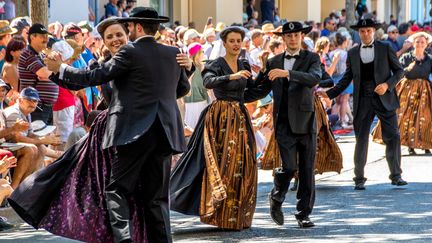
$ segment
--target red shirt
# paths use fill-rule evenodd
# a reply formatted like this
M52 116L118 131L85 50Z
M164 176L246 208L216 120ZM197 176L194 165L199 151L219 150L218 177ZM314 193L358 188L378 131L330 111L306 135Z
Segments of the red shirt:
M60 87L59 88L59 94L56 102L53 107L53 111L59 111L68 107L74 106L75 104L75 99L73 94L68 90L64 88Z

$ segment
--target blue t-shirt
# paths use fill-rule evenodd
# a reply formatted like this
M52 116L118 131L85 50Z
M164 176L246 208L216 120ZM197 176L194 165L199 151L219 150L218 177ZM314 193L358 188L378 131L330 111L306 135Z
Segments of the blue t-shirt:
M107 18L111 16L117 16L118 12L117 9L118 8L110 3L108 3L105 7L105 17Z
M330 35L330 31L325 28L321 31L321 35L319 36L324 36L328 37Z
M0 71L1 71L4 65L5 61L4 59L0 61ZM6 46L0 46L0 51L7 48L6 47Z
M93 59L94 59L94 57L90 50L88 48L84 48L86 49L82 52L81 56L84 60L87 65L88 65L89 61Z

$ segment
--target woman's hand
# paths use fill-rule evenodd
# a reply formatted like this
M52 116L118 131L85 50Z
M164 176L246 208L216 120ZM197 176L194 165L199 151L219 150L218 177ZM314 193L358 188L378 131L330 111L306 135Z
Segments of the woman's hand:
M242 70L234 74L232 74L229 76L229 80L237 80L242 78L247 79L251 77L252 76L251 72L250 72L246 70Z

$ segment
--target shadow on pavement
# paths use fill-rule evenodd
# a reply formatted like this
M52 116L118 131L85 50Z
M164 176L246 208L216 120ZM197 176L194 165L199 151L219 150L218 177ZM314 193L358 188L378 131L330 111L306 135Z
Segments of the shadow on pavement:
M269 215L269 205L267 199L267 195L273 184L266 182L259 185L260 190L257 200L257 205L252 228L240 232L234 231L225 231L200 223L197 217L184 223L185 218L173 217L172 224L174 240L179 241L189 241L193 240L202 241L230 242L247 241L274 242L304 242L321 240L351 242L360 240L368 242L393 242L397 241L404 242L432 242L432 183L412 183L404 187L393 187L390 183L366 184L366 191L354 191L352 185L338 186L332 184L320 183L316 189L316 201L314 211L310 218L318 225L310 229L299 229L294 219L295 205L295 192L288 192L284 205L285 225L277 226L271 219Z

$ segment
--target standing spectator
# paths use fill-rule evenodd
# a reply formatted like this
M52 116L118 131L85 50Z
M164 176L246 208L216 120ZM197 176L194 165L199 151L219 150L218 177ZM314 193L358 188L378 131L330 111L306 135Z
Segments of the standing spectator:
M255 7L255 2L257 1L253 0L247 0L246 13L248 17L248 22L252 17L252 15L255 10L256 12Z
M110 18L108 17L116 16L118 17L117 0L109 0L109 4L108 2L105 6L105 18Z
M11 35L16 33L17 31L18 30L9 27L9 22L6 20L0 20L0 54L1 58L0 65L0 70L2 70L5 62L4 60L5 50L7 45L11 39Z
M3 68L1 75L3 80L11 86L12 90L8 93L8 97L10 101L15 102L19 95L19 79L18 64L20 56L22 52L26 46L26 42L20 37L14 37L8 44L6 48L5 60L6 62ZM13 104L8 104L11 105Z
M389 44L392 48L397 54L397 56L399 56L401 55L397 53L401 48L398 43L397 41L399 34L397 26L391 25L387 28L387 36L388 36L386 40L385 41L386 43L390 43Z
M399 34L398 38L397 36L397 41L399 46L403 46L404 43L410 35L409 31L410 27L411 26L407 23L401 23L398 28Z
M398 26L397 25L398 23L397 18L396 20L393 14L391 14L390 17L390 25Z
M30 27L30 24L26 17L20 17L13 19L9 26L13 29L15 29L18 31L12 36L22 36L23 38L26 42L27 44L28 38L28 31Z
M336 26L336 22L333 18L327 17L324 20L324 28L321 32L321 36L323 36L327 37L331 35L335 30Z
M216 34L214 28L208 28L204 33L204 37L206 40L206 42L203 46L203 48L205 59L209 59L208 58L210 55L213 48L213 43L216 39Z
M357 3L355 11L357 19L361 19L363 15L364 14L368 12L367 6L363 3L363 0L358 0L358 3Z
M48 32L45 26L41 24L34 24L29 30L29 44L20 57L18 66L20 81L20 90L30 86L34 88L39 92L41 100L39 104L40 109L38 109L31 114L33 120L41 120L48 124L52 125L52 107L58 98L59 87L47 78L53 73L47 69L40 55L43 50L47 48L48 38Z
M9 21L10 21L15 18L16 15L15 6L14 0L5 0L4 11L5 9L5 19Z
M274 0L262 0L261 3L261 9L262 21L263 23L268 22L269 22L273 23L274 21L275 4Z
M81 28L83 35L83 40L84 50L81 55L84 60L88 66L89 61L93 59L94 59L94 57L91 50L90 49L91 46L95 44L95 40L92 34L93 30L88 21L82 21L77 24L79 28Z
M341 26L345 26L346 20L346 9L342 9L341 12L341 16L339 18L339 25Z
M48 31L52 34L54 38L58 39L62 39L63 26L60 22L56 21L57 22L51 23L48 26Z
M125 13L126 5L127 7L125 0L118 0L117 4L118 14L117 16L122 17L127 17L129 16Z
M202 63L203 59L203 53L202 46L198 43L193 43L188 46L188 52L193 62L196 69L194 73L190 79L191 85L191 89L189 94L184 97L185 107L185 122L188 127L195 129L201 113L207 106L209 97L208 98L207 90L203 84L203 78L201 72L204 68Z

